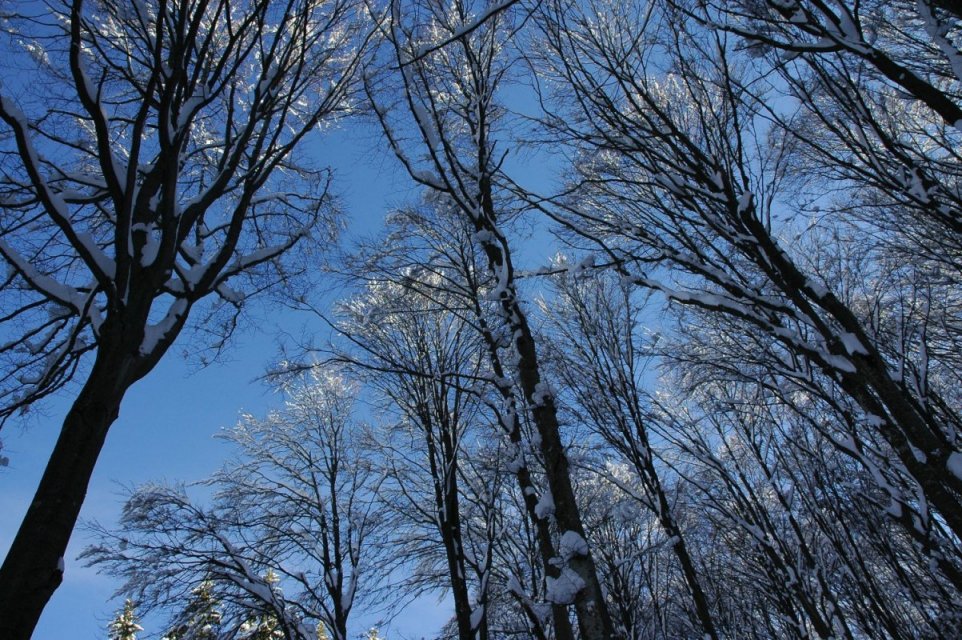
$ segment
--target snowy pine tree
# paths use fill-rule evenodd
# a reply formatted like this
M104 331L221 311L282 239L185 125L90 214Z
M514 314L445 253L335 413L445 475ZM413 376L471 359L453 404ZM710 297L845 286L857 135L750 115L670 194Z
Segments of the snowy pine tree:
M138 623L138 619L135 610L135 604L130 599L126 599L124 605L123 610L118 613L108 626L109 632L108 640L136 640L136 634L144 629Z
M240 629L240 637L243 640L284 640L285 635L275 615L268 613L260 612L244 622ZM273 569L268 568L265 578L266 582L273 586L280 581Z
M175 626L164 636L162 640L215 640L218 636L217 630L221 622L221 614L218 607L218 602L213 593L213 582L209 579L204 581L192 591L192 596L181 613L176 619Z

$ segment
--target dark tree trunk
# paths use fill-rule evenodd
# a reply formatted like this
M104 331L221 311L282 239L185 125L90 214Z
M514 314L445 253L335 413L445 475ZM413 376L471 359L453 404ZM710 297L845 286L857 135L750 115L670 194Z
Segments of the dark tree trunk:
M546 576L557 577L559 569L553 562L556 552L552 538L549 521L537 514L538 493L527 465L521 465L513 474L517 482L527 515L535 530L541 562ZM503 378L505 374L498 353L498 345L492 334L477 300L474 300L475 310L488 351L493 371L498 378ZM551 605L554 630L554 640L574 640L574 634L566 606L555 603ZM517 416L515 416L508 428L507 435L512 445L522 451L524 446ZM531 610L525 607L525 611L532 623L542 624ZM506 401L511 401L511 390L502 388L500 392Z
M446 527L447 531L442 533L447 558L456 618L459 640L474 640L476 635L471 625L471 618L472 610L469 593L464 575L464 564L461 560L462 549L458 524Z
M507 285L500 298L501 311L511 330L519 360L517 365L518 381L528 404L538 433L547 482L555 507L555 520L560 534L572 531L583 540L587 540L571 480L567 457L563 446L554 398L539 391L542 380L537 350L532 332L516 293L513 267L507 243L500 244L491 238L503 238L496 224L492 184L488 178L483 177L480 184L479 195L481 214L474 219L475 230L492 234L482 245L491 273ZM568 565L584 585L574 594L574 607L577 615L580 634L583 640L613 640L615 633L590 549L584 555L575 554L568 561Z
M111 356L108 349L101 348L91 374L64 420L61 432L31 503L0 570L0 638L7 640L29 640L45 606L62 581L66 549L86 494L89 482L109 428L118 416L121 400L132 381L130 373L132 361L121 356Z
M472 609L466 575L457 481L456 477L457 461L453 454L453 445L447 444L446 431L441 435L447 446L443 447L450 454L442 458L444 469L437 468L433 442L429 440L429 449L432 461L433 472L440 473L440 478L436 480L436 500L439 506L442 519L440 530L445 550L455 609L459 640L474 640L476 636L471 624ZM445 430L449 429L449 425L442 425Z

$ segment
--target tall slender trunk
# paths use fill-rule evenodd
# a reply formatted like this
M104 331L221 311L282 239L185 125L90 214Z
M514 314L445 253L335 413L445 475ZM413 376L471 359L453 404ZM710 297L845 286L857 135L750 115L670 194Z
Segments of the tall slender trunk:
M476 232L484 232L481 242L491 272L502 288L500 292L501 311L511 331L518 357L517 371L519 383L529 407L540 438L539 448L544 462L546 480L555 506L555 519L560 534L572 532L583 540L587 540L571 481L567 457L563 446L554 398L542 387L542 379L536 345L526 315L518 298L509 248L496 223L492 184L489 177L483 175L479 183L480 214L473 219ZM567 562L568 566L577 576L581 583L573 597L581 638L585 640L610 640L616 636L591 552L588 548L585 553L575 553Z
M64 420L60 434L31 503L0 570L0 638L7 640L29 640L45 606L62 581L64 569L64 555L86 494L90 479L110 426L118 417L121 400L132 381L128 373L131 362L108 349L101 348L91 374Z
M456 459L443 458L444 468L439 470L435 462L435 447L429 438L429 453L433 472L440 473L441 477L435 480L436 500L442 519L440 530L445 550L452 593L454 601L459 640L474 640L476 635L471 624L472 610L466 576L462 533L456 473L457 464ZM446 450L453 451L453 446L449 444Z
M447 558L450 581L455 608L455 616L457 624L459 640L474 640L476 635L471 624L472 610L468 588L464 573L464 565L462 558L463 550L459 523L454 523L443 527L442 535Z
M535 486L528 466L521 464L513 472L529 519L535 531L541 563L546 576L557 577L560 569L553 562L556 555L556 550L552 539L549 521L538 514L537 504L539 491ZM499 347L493 335L476 298L473 301L474 309L487 349L492 369L498 379L504 379L505 373L498 351ZM566 606L553 602L551 609L555 640L574 640L574 634ZM509 424L503 424L510 442L520 452L524 450L518 414L514 412ZM498 385L502 398L513 406L513 393L510 387Z
M709 640L718 640L719 636L708 599L689 551L685 536L674 515L672 506L661 480L658 470L654 463L655 453L651 446L646 427L637 403L633 401L630 410L635 429L636 442L628 438L628 456L649 493L657 500L656 516L667 537L675 542L671 547L680 566L694 605L696 615L703 631L703 637ZM626 426L623 431L628 436L632 432ZM625 446L620 443L612 442L616 447Z

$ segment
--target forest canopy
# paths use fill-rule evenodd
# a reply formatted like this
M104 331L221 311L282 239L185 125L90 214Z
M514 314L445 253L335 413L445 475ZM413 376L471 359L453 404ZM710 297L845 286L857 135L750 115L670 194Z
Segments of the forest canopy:
M213 475L131 487L118 522L88 523L89 545L79 560L113 578L126 603L107 631L125 640L144 633L138 614L164 623L147 635L176 639L353 639L371 619L387 622L417 596L445 594L451 610L436 638L573 640L957 638L962 630L962 11L949 0L499 0L75 1L2 5L0 29L9 58L0 92L0 257L7 267L0 289L0 435L51 394L71 401L46 470L0 570L0 637L28 639L64 574L66 549L98 459L125 395L187 339L203 363L229 352L238 324L265 300L306 323L303 336L260 336L283 343L284 355L263 374L282 400L264 416L247 414L221 435L232 453ZM338 239L353 212L336 197L344 160L323 142L334 129L378 141L376 159L406 185L402 202L383 203L376 230Z

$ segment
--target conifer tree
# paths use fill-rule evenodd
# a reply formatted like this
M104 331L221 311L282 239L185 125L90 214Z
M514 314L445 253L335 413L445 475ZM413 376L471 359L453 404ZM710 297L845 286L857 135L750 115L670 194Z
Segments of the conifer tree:
M108 640L136 640L136 633L144 630L138 623L138 619L135 611L136 607L132 600L126 599L123 608L108 626L109 632Z
M213 581L206 579L192 591L192 596L181 613L177 618L174 628L165 635L162 640L214 640L218 637L217 630L221 622L221 613L218 606L218 602L213 593Z
M276 616L270 613L259 612L244 623L241 628L241 638L244 640L284 640L285 636ZM265 576L266 583L273 586L280 581L277 574L269 567ZM321 637L319 632L319 640Z

